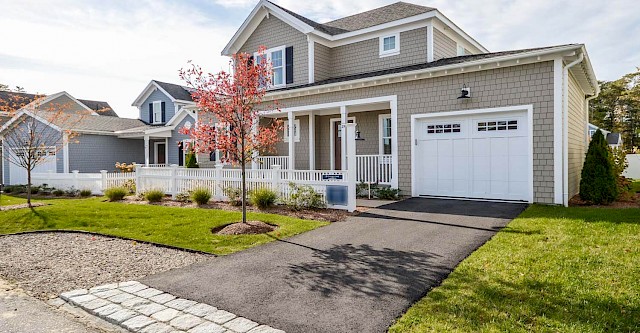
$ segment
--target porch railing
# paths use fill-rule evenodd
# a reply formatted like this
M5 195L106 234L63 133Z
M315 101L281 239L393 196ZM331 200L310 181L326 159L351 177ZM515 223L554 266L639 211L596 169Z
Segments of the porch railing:
M361 182L368 183L391 184L392 171L392 155L356 155L356 181Z
M259 156L257 159L257 169L272 169L272 165L280 165L283 170L289 169L289 156Z

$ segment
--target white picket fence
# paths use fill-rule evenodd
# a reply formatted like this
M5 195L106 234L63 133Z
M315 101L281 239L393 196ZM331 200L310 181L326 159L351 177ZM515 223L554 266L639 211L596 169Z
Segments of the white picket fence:
M255 164L257 169L271 169L275 165L280 165L281 169L289 169L289 156L260 156L256 158L256 162Z
M39 186L45 185L58 189L69 190L71 189L82 190L89 189L95 194L102 194L104 189L117 186L123 186L126 182L135 180L135 173L109 173L103 170L101 173L80 173L76 170L71 173L55 173L51 172L45 173L32 173L32 184Z

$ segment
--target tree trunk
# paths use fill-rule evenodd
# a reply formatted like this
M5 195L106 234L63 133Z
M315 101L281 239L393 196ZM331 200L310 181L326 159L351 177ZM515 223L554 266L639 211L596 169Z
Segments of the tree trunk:
M244 159L244 157L241 163L242 172L241 170L242 186L242 223L246 223L247 222L246 215L246 163Z
M30 209L32 207L31 202L31 172L30 168L27 168L27 190L27 204Z

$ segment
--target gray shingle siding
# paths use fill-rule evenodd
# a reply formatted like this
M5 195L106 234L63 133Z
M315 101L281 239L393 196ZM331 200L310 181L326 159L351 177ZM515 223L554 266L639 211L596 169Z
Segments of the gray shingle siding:
M553 203L554 178L553 173L553 61L539 63L475 72L393 84L286 99L280 98L279 102L282 108L392 95L398 95L398 128L399 168L398 172L399 186L405 194L411 193L411 136L411 115L415 114L533 104L534 194L534 202ZM464 83L472 88L474 98L464 101L457 99L460 88ZM329 140L326 136L318 134L316 141Z
M257 51L260 46L265 46L267 49L282 46L293 47L293 65L294 77L292 86L304 84L308 83L308 49L307 38L304 34L272 15L268 18L265 17L245 43L239 50L243 52L252 54Z
M179 131L184 125L188 121L194 125L195 121L191 115L188 115L178 124L172 134L172 138L169 138L168 151L168 164L179 164L179 148L178 144L184 140L191 138L187 135L179 133ZM152 146L149 148L153 150Z
M434 60L438 60L444 58L453 57L457 56L457 43L452 39L447 36L442 32L438 29L434 27L433 29L434 41Z
M111 172L115 171L115 162L130 163L135 162L140 163L144 163L144 141L140 139L122 139L114 136L83 134L75 138L69 145L69 171L77 170L83 173L96 173L105 170Z
M175 114L175 106L170 97L166 95L157 88L155 91L151 93L149 97L143 102L140 108L140 119L146 123L148 123L150 119L149 112L149 103L153 103L155 101L161 101L166 103L165 106L166 113L165 116L165 121L169 121Z
M332 57L332 50L328 47L318 43L314 43L314 81L321 81L332 77L332 68L333 64Z

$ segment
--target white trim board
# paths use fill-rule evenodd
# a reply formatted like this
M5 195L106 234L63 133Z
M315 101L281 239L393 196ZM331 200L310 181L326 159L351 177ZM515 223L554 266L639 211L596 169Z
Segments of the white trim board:
M330 118L330 168L331 170L335 170L335 132L334 130L336 121L337 122L341 122L342 118ZM347 119L347 123L351 120L357 125L355 116L348 116Z
M416 185L416 172L415 150L417 137L416 136L416 121L422 119L437 118L459 116L466 116L491 113L498 113L523 111L527 112L528 129L529 171L528 179L529 195L529 202L534 202L533 161L533 105L518 105L514 106L476 109L446 112L418 114L411 115L411 195L415 197L418 196Z
M165 145L165 160L164 164L167 164L166 147L167 149L166 143L166 139L162 141L155 141L154 144L154 164L159 164L158 159L158 146L161 145Z

